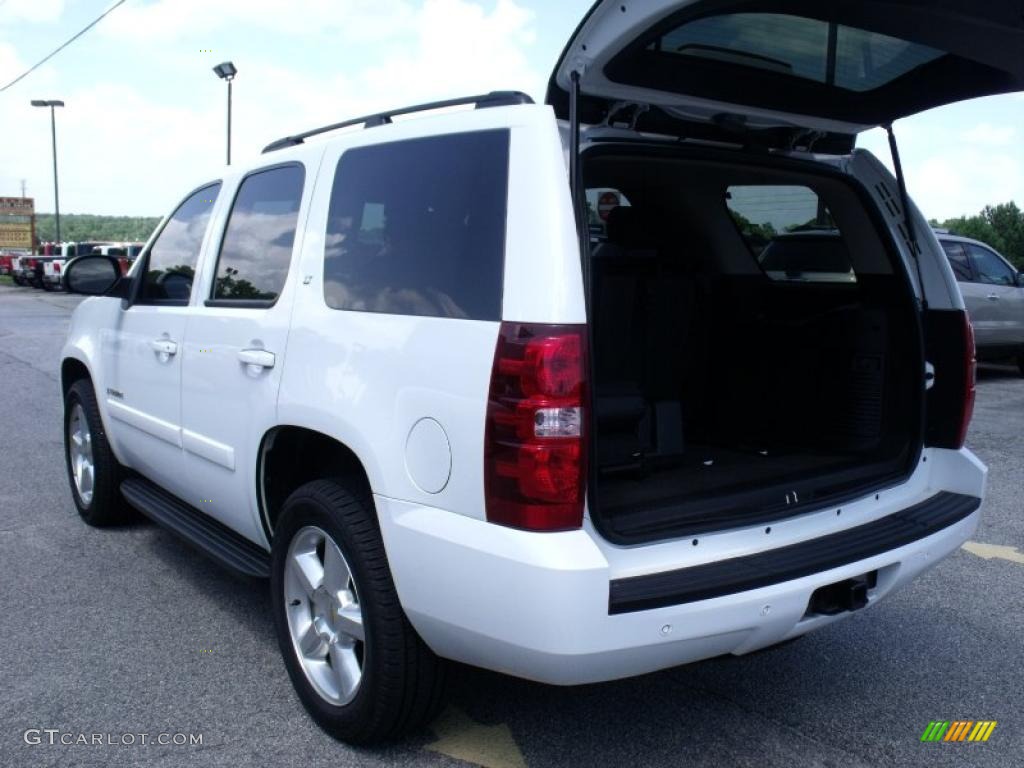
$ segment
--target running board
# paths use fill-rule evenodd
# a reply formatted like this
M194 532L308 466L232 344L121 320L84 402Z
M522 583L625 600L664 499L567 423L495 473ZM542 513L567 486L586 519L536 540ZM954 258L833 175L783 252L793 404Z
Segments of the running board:
M228 568L243 575L260 578L268 578L270 573L270 555L259 546L236 533L222 524L178 499L149 481L141 478L130 478L121 483L121 493L128 503L154 522L185 539Z

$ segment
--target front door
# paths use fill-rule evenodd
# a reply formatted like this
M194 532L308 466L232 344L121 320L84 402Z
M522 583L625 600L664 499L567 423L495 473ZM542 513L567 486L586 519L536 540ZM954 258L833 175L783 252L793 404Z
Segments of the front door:
M216 183L202 188L191 194L166 222L147 253L142 256L134 302L121 312L115 327L101 334L101 355L107 376L106 391L97 395L105 398L111 436L120 456L129 466L143 468L147 477L176 494L183 490L180 391L182 376L182 354L193 279L220 184Z
M265 543L259 520L255 473L262 436L276 424L277 396L283 368L295 278L290 272L293 251L299 246L300 213L304 208L306 165L296 162L250 173L241 180L228 216L216 261L211 259L203 278L204 296L190 319L184 347L182 401L184 463L190 486L186 501L254 542Z

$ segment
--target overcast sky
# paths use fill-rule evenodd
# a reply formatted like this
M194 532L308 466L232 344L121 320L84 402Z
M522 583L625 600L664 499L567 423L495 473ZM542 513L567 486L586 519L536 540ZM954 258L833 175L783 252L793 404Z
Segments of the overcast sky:
M210 68L226 58L236 63L234 159L252 157L270 140L302 129L388 107L496 89L524 89L540 102L551 70L567 38L591 4L589 0L163 0L129 0L95 28L34 73L0 95L0 195L18 195L23 178L40 211L53 211L49 121L46 111L29 107L30 99L63 99L68 105L57 113L62 211L79 213L162 215L189 189L216 172L224 157L225 87ZM928 216L940 219L977 212L986 204L1012 200L1024 205L1024 97L1017 94L946 107L897 123L911 192ZM6 83L109 7L113 0L0 0L0 84ZM889 160L883 135L867 135L860 143Z

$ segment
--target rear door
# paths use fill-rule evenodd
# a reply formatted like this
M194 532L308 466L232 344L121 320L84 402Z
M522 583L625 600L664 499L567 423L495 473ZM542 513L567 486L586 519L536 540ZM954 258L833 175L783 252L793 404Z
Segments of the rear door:
M1010 346L1024 343L1024 302L1021 298L1022 289L1017 285L1017 272L1000 256L994 251L979 244L965 243L965 247L976 275L978 289L984 296L986 320L991 319L993 344Z
M180 398L182 349L194 278L221 182L205 185L188 196L168 219L142 258L144 262L137 271L134 302L121 311L116 326L101 330L101 356L107 384L106 391L97 395L104 398L110 431L124 461L160 485L179 496L186 486L183 475Z
M257 513L256 462L261 437L276 424L277 398L283 367L296 277L291 269L293 251L299 249L308 200L322 149L315 148L304 155L305 160L281 164L251 172L242 178L235 192L219 244L212 254L202 279L204 294L192 311L183 350L182 402L184 466L190 484L185 500L255 542L264 542Z
M963 242L950 240L941 240L940 242L955 275L974 329L976 342L979 347L988 347L998 344L997 321L992 303L986 297L988 292L985 285L979 282Z
M693 133L693 124L708 124L722 133L748 133L752 130L791 127L848 135L957 100L1024 90L1024 0L870 0L823 2L819 0L599 0L570 40L550 80L548 99L562 118L567 117L572 73L579 73L582 121L600 122L624 102L656 107L640 121L667 132ZM786 146L793 136L784 132L764 137L764 142Z

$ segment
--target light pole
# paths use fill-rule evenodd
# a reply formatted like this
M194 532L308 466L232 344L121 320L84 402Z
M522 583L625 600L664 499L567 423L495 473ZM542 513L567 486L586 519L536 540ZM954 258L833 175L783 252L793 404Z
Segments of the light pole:
M214 67L213 70L220 78L227 81L227 165L231 165L231 124L232 102L232 81L237 73L237 70L231 61L226 61Z
M54 109L57 107L64 107L64 102L60 100L32 100L31 105L37 107L49 107L51 112L51 125L54 183L55 205L55 219L56 241L59 245L61 241L59 205L59 194L57 164L57 158L55 124L55 113Z

